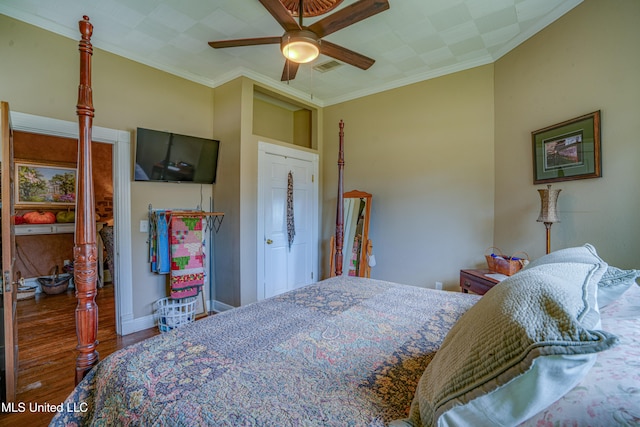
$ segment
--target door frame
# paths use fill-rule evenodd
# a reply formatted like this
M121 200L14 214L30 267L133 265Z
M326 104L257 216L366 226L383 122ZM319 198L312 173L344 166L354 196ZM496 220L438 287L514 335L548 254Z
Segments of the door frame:
M121 335L126 335L135 331L133 310L131 216L131 133L127 131L92 126L92 141L110 144L113 146L114 221L114 272L115 294L116 334ZM75 139L79 138L79 123L11 111L11 119L13 131L20 131Z
M9 103L4 101L0 101L0 139L2 143L0 158L2 162L2 170L4 177L1 194L4 204L2 210L2 266L0 283L2 287L2 323L4 342L1 356L4 360L5 381L2 392L4 398L0 399L3 404L15 402L17 392L19 364L18 358L17 299L17 289L18 283L14 281L15 251L16 247L14 225L12 220L15 214L13 189L16 184L12 175L14 169L13 132Z
M264 248L265 239L264 202L264 184L267 180L262 179L262 175L269 169L266 168L267 154L293 158L311 162L313 168L312 213L313 211L312 226L312 272L314 281L318 281L319 225L319 217L318 213L319 201L319 179L318 175L319 167L319 154L291 147L269 143L262 141L258 141L258 158L257 225L257 297L257 301L265 299L264 278L265 267L264 260L265 255Z

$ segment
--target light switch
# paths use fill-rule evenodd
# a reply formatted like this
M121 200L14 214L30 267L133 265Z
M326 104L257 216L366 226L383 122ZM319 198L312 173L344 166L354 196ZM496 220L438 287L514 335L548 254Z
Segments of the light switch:
M149 221L147 220L140 220L140 232L143 233L147 233L149 228Z

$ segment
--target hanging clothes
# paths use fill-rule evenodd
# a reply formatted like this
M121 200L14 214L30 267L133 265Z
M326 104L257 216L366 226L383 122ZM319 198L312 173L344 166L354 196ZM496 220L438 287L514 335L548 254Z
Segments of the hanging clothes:
M149 217L149 259L151 266L151 271L160 274L168 274L171 269L169 249L169 225L168 221L170 217L170 211L159 210L151 213Z
M290 250L294 240L295 236L294 205L293 196L293 175L290 170L288 174L287 199L287 224L288 244L289 250Z
M175 298L181 298L197 296L201 290L204 284L205 272L204 265L203 222L202 217L195 217L173 216L170 221L170 250L171 254L170 297Z

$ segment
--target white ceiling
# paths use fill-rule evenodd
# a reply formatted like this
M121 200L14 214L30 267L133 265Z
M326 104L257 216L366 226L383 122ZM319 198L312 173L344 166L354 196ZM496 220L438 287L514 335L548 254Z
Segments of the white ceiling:
M92 43L96 47L214 88L239 76L244 75L320 106L325 106L412 83L493 62L579 4L583 0L389 0L390 9L327 36L327 40L375 59L377 63L365 71L346 64L324 73L311 69L333 59L322 55L312 63L301 65L295 79L288 83L279 81L285 62L277 44L218 49L210 48L206 42L214 40L282 35L284 31L257 0L0 0L0 13L76 40L79 40L78 21L87 14L94 26ZM345 0L336 10L351 4L357 0ZM320 18L305 19L303 24L308 25Z

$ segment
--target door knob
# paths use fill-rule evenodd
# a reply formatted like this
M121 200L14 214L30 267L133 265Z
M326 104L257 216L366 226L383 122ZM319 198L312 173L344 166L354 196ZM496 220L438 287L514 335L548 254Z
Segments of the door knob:
M271 244L273 243L273 240L269 239L268 240L267 238L266 243L270 245Z

